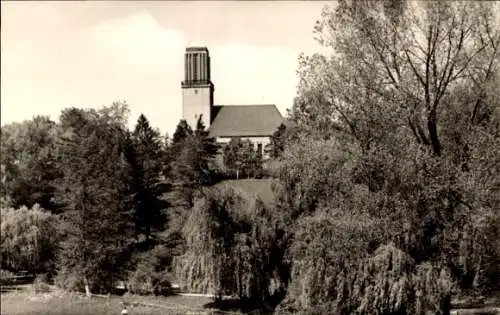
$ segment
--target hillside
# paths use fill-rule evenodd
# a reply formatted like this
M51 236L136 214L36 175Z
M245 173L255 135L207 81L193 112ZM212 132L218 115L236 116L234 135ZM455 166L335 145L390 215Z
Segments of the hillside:
M223 181L217 184L218 187L225 185L230 187L236 190L240 190L251 196L258 197L267 204L268 203L274 203L274 194L272 188L272 183L278 181L275 179L241 179L239 180L229 180Z

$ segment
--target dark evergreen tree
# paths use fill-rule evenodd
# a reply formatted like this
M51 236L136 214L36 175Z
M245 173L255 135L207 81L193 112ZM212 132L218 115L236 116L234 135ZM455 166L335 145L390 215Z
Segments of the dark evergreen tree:
M191 207L193 200L193 194L198 187L213 184L215 175L214 158L217 151L215 140L209 137L200 117L197 123L197 127L193 135L188 133L190 129L185 121L181 121L174 136L172 147L174 155L171 172L180 199Z
M134 131L131 136L131 147L128 151L128 160L132 168L132 174L134 186L134 200L136 231L137 236L142 235L149 240L153 231L162 229L164 224L165 219L162 211L165 205L159 198L162 193L160 182L160 177L162 170L163 147L159 131L152 128L145 116L141 114L138 120Z
M173 135L172 142L172 146L176 147L181 146L182 146L182 144L185 140L186 139L193 135L193 131L191 127L187 122L186 120L182 119L179 123L176 128L176 130Z
M279 158L283 152L284 150L286 138L285 139L286 133L286 126L282 123L274 133L271 138L270 142L266 148L266 152L268 153L271 158Z

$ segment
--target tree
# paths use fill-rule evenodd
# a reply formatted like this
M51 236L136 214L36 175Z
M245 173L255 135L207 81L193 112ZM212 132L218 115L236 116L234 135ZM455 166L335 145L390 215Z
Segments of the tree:
M215 167L213 161L218 149L213 138L209 137L200 117L198 120L197 127L194 134L189 135L189 128L186 128L185 121L181 121L179 125L173 140L172 149L175 154L175 159L172 164L172 176L183 201L187 203L190 208L193 204L193 194L199 187L212 184L215 177Z
M231 139L229 143L224 147L223 156L224 165L226 169L232 172L236 172L236 178L239 179L239 172L242 162L241 163L242 158L241 156L243 144L239 136Z
M172 139L172 145L174 148L178 147L182 147L182 143L191 136L193 135L193 131L191 127L189 125L186 120L182 119L177 126ZM175 150L178 151L179 149Z
M2 167L2 190L11 202L13 207L17 208L25 205L29 207L39 204L42 208L53 211L57 211L57 206L54 202L54 189L53 180L60 177L55 160L54 151L56 135L56 124L47 117L37 116L31 120L2 126L2 133L1 142L2 152L0 163Z
M242 140L238 137L233 137L224 149L223 156L224 164L227 170L238 178L241 176L254 177L262 170L262 155L257 152L253 143L249 140Z
M89 110L88 111L72 108L63 111L60 120L62 131L59 148L60 166L64 176L58 187L58 201L65 206L61 228L63 239L58 259L58 281L60 285L67 288L73 286L80 290L84 287L89 295L91 290L108 291L123 271L126 251L131 241L133 229L130 169L125 157L126 138L124 110L110 112L108 107L101 111ZM116 109L127 109L125 104L115 104ZM71 283L71 279L75 279L77 283Z
M172 162L174 158L172 140L169 135L168 133L164 135L163 141L163 145L162 166L162 177L166 182L169 177L171 173L171 170Z
M132 134L131 145L128 155L128 160L132 169L132 176L134 183L134 196L136 229L136 233L144 235L147 241L150 237L153 229L162 229L164 224L165 219L162 213L162 209L164 206L160 201L159 197L162 193L160 185L160 176L163 166L162 158L164 153L159 131L152 128L145 116L141 114L137 122L135 129Z
M0 239L1 259L1 268L16 271L26 270L36 273L47 273L51 274L55 271L54 266L56 250L58 245L57 230L56 232L57 220L55 215L43 210L37 204L31 209L23 207L19 209L9 208L2 208L1 215L1 235Z
M253 308L262 308L267 303L271 302L272 297L282 294L281 287L284 281L281 277L280 270L284 261L284 251L278 242L280 233L283 228L280 218L273 210L268 208L259 200L252 201L249 197L238 193L231 189L223 187L206 189L197 201L183 229L183 233L186 239L187 249L183 255L177 258L176 265L176 271L178 278L189 290L214 294L217 301L225 294L234 294Z
M377 109L387 115L385 122L395 118L395 123L405 126L417 142L430 147L435 155L440 155L444 146L438 132L447 125L439 125L440 117L451 105L450 98L453 92L467 86L474 86L476 91L464 100L468 109L470 121L477 121L477 111L483 106L488 85L494 77L500 41L500 34L495 26L495 13L490 4L456 2L436 3L419 3L390 1L382 3L367 2L353 3L343 1L334 9L326 9L323 13L324 19L316 24L316 33L321 43L335 49L336 56L329 59L324 58L315 67L315 82L323 92L319 93L336 115L340 116L354 136L362 137L362 127L352 115L373 115ZM363 102L364 111L356 101L363 98L369 103ZM393 111L397 116L389 115L387 111ZM370 105L374 110L365 110Z
M179 155L185 145L185 141L193 136L193 131L191 127L186 120L181 119L177 126L170 144L169 145L165 155L165 168L164 173L166 177L170 176L175 172L172 168L176 159Z
M266 152L268 153L271 158L279 158L283 152L284 151L285 141L286 127L284 124L280 124L278 128L273 134L270 142L266 148Z

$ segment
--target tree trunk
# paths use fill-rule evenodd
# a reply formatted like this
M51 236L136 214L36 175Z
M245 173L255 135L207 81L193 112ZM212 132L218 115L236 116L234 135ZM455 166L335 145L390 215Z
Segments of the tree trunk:
M84 276L84 282L86 295L89 299L90 298L92 294L91 293L87 278L88 277Z
M435 109L432 109L429 114L428 119L428 123L427 121L428 127L429 135L433 151L437 156L440 156L441 152L441 147L440 142L438 137L437 126L437 114Z

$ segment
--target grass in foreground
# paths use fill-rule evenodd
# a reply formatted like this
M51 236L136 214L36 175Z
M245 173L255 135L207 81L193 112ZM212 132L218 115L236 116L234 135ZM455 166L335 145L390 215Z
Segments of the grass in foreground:
M31 291L26 291L13 291L1 294L1 314L10 315L33 315L38 314L42 315L46 314L57 315L97 315L101 314L105 315L120 314L124 301L128 304L129 315L164 315L197 314L218 314L209 310L203 310L203 306L210 300L202 297L187 297L183 296L161 297L149 297L127 296L123 297L113 296L106 298L95 297L88 299L76 294L70 294L58 291L42 294L37 294Z

